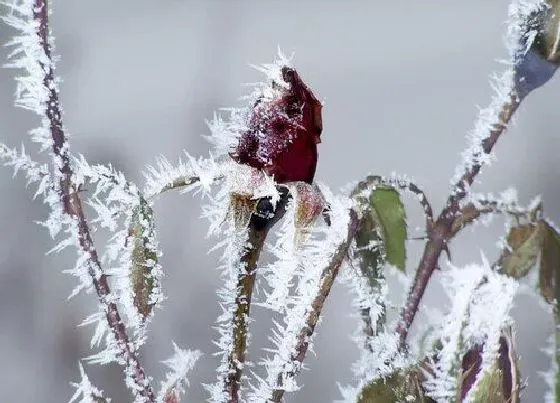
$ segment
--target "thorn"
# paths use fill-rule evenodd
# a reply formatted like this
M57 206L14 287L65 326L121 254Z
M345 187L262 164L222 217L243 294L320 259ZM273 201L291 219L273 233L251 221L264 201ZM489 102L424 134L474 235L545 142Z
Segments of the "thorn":
M407 237L407 240L426 240L430 238L426 235L422 236L412 237Z
M443 250L446 254L449 262L453 261L451 255L450 250L447 243L446 243L443 248ZM438 268L439 270L439 267Z

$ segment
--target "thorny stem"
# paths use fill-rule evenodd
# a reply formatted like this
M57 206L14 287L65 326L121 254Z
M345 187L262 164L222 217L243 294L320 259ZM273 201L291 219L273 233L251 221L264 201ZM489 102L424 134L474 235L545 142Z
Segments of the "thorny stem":
M313 300L312 305L312 309L307 312L305 320L305 326L301 328L297 336L297 343L290 357L290 364L294 367L287 372L283 371L279 372L276 376L276 384L269 401L276 403L280 403L283 397L285 391L283 387L283 377L286 376L293 378L300 372L308 349L310 339L313 334L323 308L325 301L329 294L335 279L344 260L347 257L348 251L359 227L359 223L358 214L353 210L349 210L350 217L347 236L344 242L336 249L328 266L324 268L321 276L318 293Z
M33 11L34 20L36 24L36 31L48 62L42 66L45 73L43 83L49 94L46 106L46 113L53 142L53 149L55 168L59 170L60 176L58 192L63 206L64 212L73 218L77 224L79 246L87 258L88 271L100 301L105 307L107 323L114 336L121 355L125 362L126 372L132 379L135 384L134 393L140 395L145 402L155 402L155 397L144 370L138 359L135 349L131 344L117 307L115 303L109 301L110 291L107 277L102 270L97 251L92 240L87 220L84 213L78 190L72 179L73 172L70 163L67 140L63 127L58 92L55 82L49 41L48 10L47 0L35 0Z
M402 310L396 330L399 335L401 349L406 349L406 340L408 332L416 314L430 278L438 264L439 255L447 248L447 243L453 235L453 224L461 211L460 202L466 197L469 188L480 171L482 167L481 155L474 155L475 162L471 165L466 167L464 172L460 179L455 185L447 200L446 205L428 235L428 239L411 288L408 294L406 303ZM485 155L490 154L494 146L507 127L509 122L520 104L520 100L515 91L509 93L509 99L503 104L496 122L490 130L488 136L482 140L482 150Z
M247 345L248 323L252 294L255 282L257 267L257 263L269 230L283 217L288 198L288 194L284 194L276 206L274 217L266 219L253 214L248 225L248 245L245 249L240 259L244 270L238 274L234 316L232 325L233 337L233 348L228 357L228 370L223 384L228 397L228 403L238 403L241 380Z

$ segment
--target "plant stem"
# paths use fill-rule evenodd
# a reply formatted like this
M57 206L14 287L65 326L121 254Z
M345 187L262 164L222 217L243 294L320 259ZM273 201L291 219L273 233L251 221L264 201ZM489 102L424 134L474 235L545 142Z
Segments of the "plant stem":
M402 310L396 330L399 335L401 349L406 349L406 339L411 325L417 312L430 278L438 264L439 256L447 247L447 243L454 234L452 230L454 222L460 212L460 201L464 199L475 178L481 170L483 163L480 159L481 155L473 154L472 165L467 165L462 176L455 185L447 200L446 206L442 211L428 235L428 239L411 288L408 294L406 302ZM509 99L502 105L498 117L498 121L492 125L487 136L481 141L482 151L485 155L490 154L494 146L505 129L520 104L520 100L516 93L512 90L509 95Z
M107 277L103 272L99 261L98 254L92 239L77 187L72 178L73 172L70 162L67 139L63 127L58 92L55 82L49 41L48 10L47 0L35 0L33 11L34 20L37 24L36 31L48 62L42 66L45 73L43 83L48 92L45 114L49 122L49 127L53 143L52 147L54 156L55 167L59 172L59 179L58 190L64 213L70 216L76 223L79 248L87 257L88 271L99 299L105 310L108 325L113 333L122 358L125 362L125 372L135 384L134 393L140 396L144 402L155 402L155 397L149 381L128 336L115 302L109 302L110 290Z
M451 231L451 238L455 236L455 235L468 225L472 223L482 215L492 213L500 213L512 216L518 220L525 219L531 222L535 221L538 214L542 209L542 204L540 204L532 211L526 208L522 208L516 204L505 205L499 201L491 200L477 200L476 203L469 203L463 206L460 211L459 216L454 220Z
M284 215L289 195L283 192L281 198L277 204L273 217L269 219L263 218L255 214L252 215L248 226L248 245L240 259L244 270L238 275L237 284L237 292L235 300L236 307L234 313L232 326L233 336L233 348L228 357L228 371L226 375L224 386L227 394L229 403L238 403L241 380L247 345L248 323L252 294L255 282L258 260L269 231Z
M299 363L285 374L289 377L295 377L300 371L308 349L310 339L314 332L315 327L320 317L325 301L329 294L335 279L343 262L347 255L350 246L358 230L359 223L358 214L353 210L349 210L350 217L347 236L343 243L336 249L328 266L324 268L322 273L318 291L305 318L305 326L301 328L297 336L297 343L293 352L290 358L290 364ZM284 395L283 382L284 371L280 371L276 376L276 384L269 401L276 403L280 403Z

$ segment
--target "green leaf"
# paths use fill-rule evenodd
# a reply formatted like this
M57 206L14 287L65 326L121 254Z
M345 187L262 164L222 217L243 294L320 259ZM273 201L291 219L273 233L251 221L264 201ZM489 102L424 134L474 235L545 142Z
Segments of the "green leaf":
M407 237L406 218L406 212L403 204L397 191L389 187L381 186L377 186L370 196L369 201L373 213L375 213L374 221L379 224L385 257L386 261L404 272L406 260L406 247L405 242Z
M416 402L420 402L424 403L433 402L433 400L425 396L422 388L420 372L416 367L411 368L395 372L386 378L374 380L363 388L358 398L357 403L379 403Z
M141 316L145 319L150 315L154 304L151 297L157 280L153 274L152 270L157 264L158 258L154 243L155 229L153 212L147 201L141 197L137 206L133 208L128 234L127 247L131 241L131 256L130 279L134 295L134 305Z
M363 275L368 278L368 282L372 288L376 289L378 285L378 280L383 278L382 267L383 259L380 247L381 239L377 229L377 224L373 215L369 208L360 221L359 228L355 237L356 243L356 253L360 260L360 269Z
M539 223L542 229L542 247L540 253L540 263L538 287L544 299L551 304L556 300L560 300L560 289L558 279L558 275L560 272L560 236L555 229L544 220L541 220Z
M540 222L525 224L511 228L507 237L507 242L508 246L504 249L497 263L499 267L499 272L514 278L520 278L526 276L529 272L536 264L541 248L543 237L543 231L542 224Z

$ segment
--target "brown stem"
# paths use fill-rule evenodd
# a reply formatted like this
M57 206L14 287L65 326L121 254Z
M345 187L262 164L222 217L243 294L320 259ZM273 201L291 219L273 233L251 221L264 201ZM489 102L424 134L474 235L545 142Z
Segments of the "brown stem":
M238 276L237 283L237 292L235 302L236 307L234 312L232 325L233 337L233 348L228 357L228 369L223 387L228 397L228 403L238 403L242 372L245 359L247 344L248 323L252 294L255 282L258 260L268 233L273 226L283 217L288 199L288 193L283 193L280 200L277 204L274 215L271 219L266 219L253 214L248 227L248 245L240 259L244 269Z
M480 154L474 154L472 158L473 164L465 167L465 171L459 181L455 184L452 192L448 198L446 205L428 235L428 239L411 288L408 295L407 300L401 312L401 317L396 329L399 335L401 348L406 350L406 340L409 329L419 308L420 302L424 294L430 278L438 264L439 255L447 248L447 243L454 234L452 230L453 224L460 210L460 201L464 199L476 176L481 170L483 163ZM482 153L486 155L490 153L520 104L520 100L516 93L512 91L507 102L503 104L498 117L498 121L492 127L487 137L482 140Z
M49 121L50 130L53 142L53 151L55 162L55 169L59 169L59 193L64 212L75 220L78 230L78 243L82 252L88 256L87 260L88 270L100 301L104 306L108 325L114 336L122 358L125 362L126 372L129 373L135 384L134 393L142 397L144 402L155 402L155 397L144 370L130 341L115 302L109 302L110 290L107 277L103 272L99 261L98 254L91 237L87 220L84 213L78 190L72 179L73 172L69 160L68 145L63 126L57 88L55 82L49 41L48 12L48 5L47 0L35 0L33 11L34 19L37 25L36 32L48 60L47 64L42 65L45 74L43 83L48 92L48 99L46 105L46 116Z
M269 401L276 403L280 403L284 395L283 382L284 376L292 378L296 376L300 371L306 354L308 349L310 339L314 332L315 327L318 321L326 299L329 294L335 279L343 262L347 255L350 246L357 232L359 223L358 215L354 210L350 210L350 218L347 235L345 240L336 250L328 266L324 268L322 273L318 292L311 305L312 309L306 314L305 322L305 326L301 328L297 336L297 343L293 352L290 357L290 365L295 364L292 369L285 371L286 363L282 371L276 375L276 384Z
M492 213L501 213L509 215L519 220L524 218L531 222L535 221L538 214L542 209L541 204L534 210L524 209L516 205L505 205L497 201L489 200L477 200L476 203L469 203L463 206L454 221L451 230L451 238L455 236L455 235L468 225L472 223L482 215Z
M228 371L226 375L225 383L224 387L228 396L228 403L239 403L239 391L241 384L241 378L247 345L247 336L248 322L252 293L254 286L258 259L269 229L259 231L249 227L249 240L250 246L245 251L241 259L244 264L245 270L238 275L237 286L237 292L235 302L236 308L234 313L232 326L233 336L233 348L228 358Z

